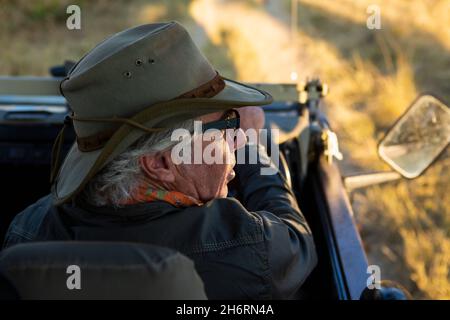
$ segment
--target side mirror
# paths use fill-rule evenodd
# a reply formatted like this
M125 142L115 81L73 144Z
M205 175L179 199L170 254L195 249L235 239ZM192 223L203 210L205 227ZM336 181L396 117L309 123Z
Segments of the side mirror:
M412 104L388 132L379 144L378 151L379 156L404 177L411 179L417 177L424 172L450 143L450 111L449 107L432 95L420 95Z

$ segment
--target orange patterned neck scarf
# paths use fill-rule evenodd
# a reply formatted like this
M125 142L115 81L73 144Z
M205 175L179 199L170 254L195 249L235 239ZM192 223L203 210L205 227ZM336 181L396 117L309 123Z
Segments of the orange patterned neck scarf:
M192 197L176 191L168 191L156 188L152 186L145 180L139 186L129 199L123 202L125 205L129 205L138 203L158 201L162 201L167 202L171 204L176 207L181 207L200 206L204 204L202 202Z

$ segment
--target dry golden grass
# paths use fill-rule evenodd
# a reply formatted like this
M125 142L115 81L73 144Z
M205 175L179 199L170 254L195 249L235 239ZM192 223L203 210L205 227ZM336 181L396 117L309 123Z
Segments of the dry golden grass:
M300 3L300 32L307 32L308 36L326 40L326 44L315 46L315 54L324 60L318 72L331 83L332 93L328 100L328 113L341 138L341 144L347 157L342 169L349 174L351 169L386 169L374 153L376 141L421 91L428 90L450 102L450 67L448 1L407 1L335 1L305 1ZM450 184L448 152L441 157L442 161L415 181L402 181L395 184L367 188L352 195L356 218L360 226L370 262L381 265L385 277L402 282L410 289L416 298L450 299L450 224L450 202L446 193ZM365 28L365 7L376 2L381 8L383 29L375 33ZM435 8L447 9L443 12L437 13Z
M302 77L318 75L330 84L332 90L327 102L327 112L340 137L346 160L341 167L346 174L356 171L387 170L387 165L380 161L376 153L377 142L387 129L421 91L430 90L449 101L450 61L448 47L448 20L445 14L437 12L422 1L405 2L378 1L382 11L383 31L370 31L365 26L367 2L333 1L300 1L298 34L295 40L290 37L288 16L289 1L285 1L284 14L275 1L261 1L259 8L242 1L222 2L196 0L190 7L191 15L215 43L227 46L239 79L246 81L288 82L290 71L297 71ZM446 299L450 297L449 256L448 244L450 240L449 228L450 202L444 200L449 186L448 157L444 155L441 162L416 181L402 181L394 184L374 187L353 194L356 216L367 250L370 263L381 265L384 278L398 281L407 286L416 298ZM437 1L433 4L440 9L446 7L445 1Z
M420 91L431 91L450 103L450 2L446 0L337 0L299 0L298 31L294 36L290 33L290 0L273 0L223 1L209 0L143 1L57 1L53 0L25 1L0 0L0 43L4 44L0 52L0 74L22 75L27 74L46 75L49 67L66 59L77 59L88 49L108 35L136 24L175 19L183 22L211 61L224 75L248 81L289 82L292 71L297 72L300 79L317 75L330 84L331 92L327 100L326 110L334 128L338 133L345 158L341 166L343 173L350 174L356 171L387 170L387 166L376 155L377 141ZM380 264L383 278L399 281L418 298L450 299L450 202L447 192L450 187L450 151L441 156L441 161L415 181L401 181L354 192L351 196L356 218L367 250L370 263ZM82 11L82 31L68 31L65 27L65 7L70 3L80 4ZM365 25L367 16L366 9L369 4L379 4L382 16L382 30L368 30Z

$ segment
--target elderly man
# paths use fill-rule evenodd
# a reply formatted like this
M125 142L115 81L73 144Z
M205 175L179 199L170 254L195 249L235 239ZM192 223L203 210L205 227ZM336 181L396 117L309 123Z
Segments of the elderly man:
M62 133L56 141L52 192L20 213L12 222L5 240L5 247L28 241L59 240L99 240L144 242L173 248L192 258L205 286L207 297L214 299L255 299L290 298L299 288L316 264L316 254L312 235L292 193L281 174L261 175L261 168L274 167L262 145L245 143L243 129L262 129L265 115L258 105L271 103L269 93L221 77L199 51L184 28L176 22L137 26L119 33L103 41L83 57L61 83L61 92L66 98L73 112L69 120L73 122L77 138L59 170L58 156ZM180 141L173 139L174 131L180 128L191 134L194 130L194 121L201 121L201 134L189 135L188 144L199 146L201 155L208 149L217 161L213 163L202 161L178 161L173 151ZM235 163L235 151L241 147L247 153L258 152L258 163ZM241 201L228 196L228 183L234 178ZM207 129L215 130L214 138L204 139ZM196 150L190 155L183 154L183 159L194 159Z

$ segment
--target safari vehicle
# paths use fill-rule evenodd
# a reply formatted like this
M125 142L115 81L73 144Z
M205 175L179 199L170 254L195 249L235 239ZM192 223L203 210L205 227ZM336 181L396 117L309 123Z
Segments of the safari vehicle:
M312 80L303 85L289 84L251 84L272 93L275 102L264 107L267 126L281 130L277 141L281 152L281 169L286 175L294 191L301 208L313 231L319 258L318 265L298 293L297 299L405 299L409 294L393 282L383 282L373 290L368 288L373 280L361 239L355 223L347 192L363 186L404 178L412 179L422 174L450 143L450 109L431 94L419 96L382 139L378 149L379 155L396 171L367 174L342 178L335 159L342 159L337 138L320 106L329 88L318 80ZM202 290L202 283L189 259L169 249L129 243L89 243L73 241L69 243L52 242L19 245L0 252L0 293L3 297L36 298L118 298L194 299L207 298ZM53 143L69 110L64 99L59 93L59 83L64 72L54 72L53 77L0 77L0 168L2 204L0 219L0 238L3 239L9 224L16 214L41 197L49 193L50 156ZM77 265L78 262L92 269L91 280L97 285L95 290L70 291L61 284L66 284L66 270L61 270L61 265ZM74 132L69 132L63 140L66 152L75 139ZM118 294L110 288L119 283L122 289ZM144 268L136 271L136 265L140 265ZM28 273L22 273L26 264Z

